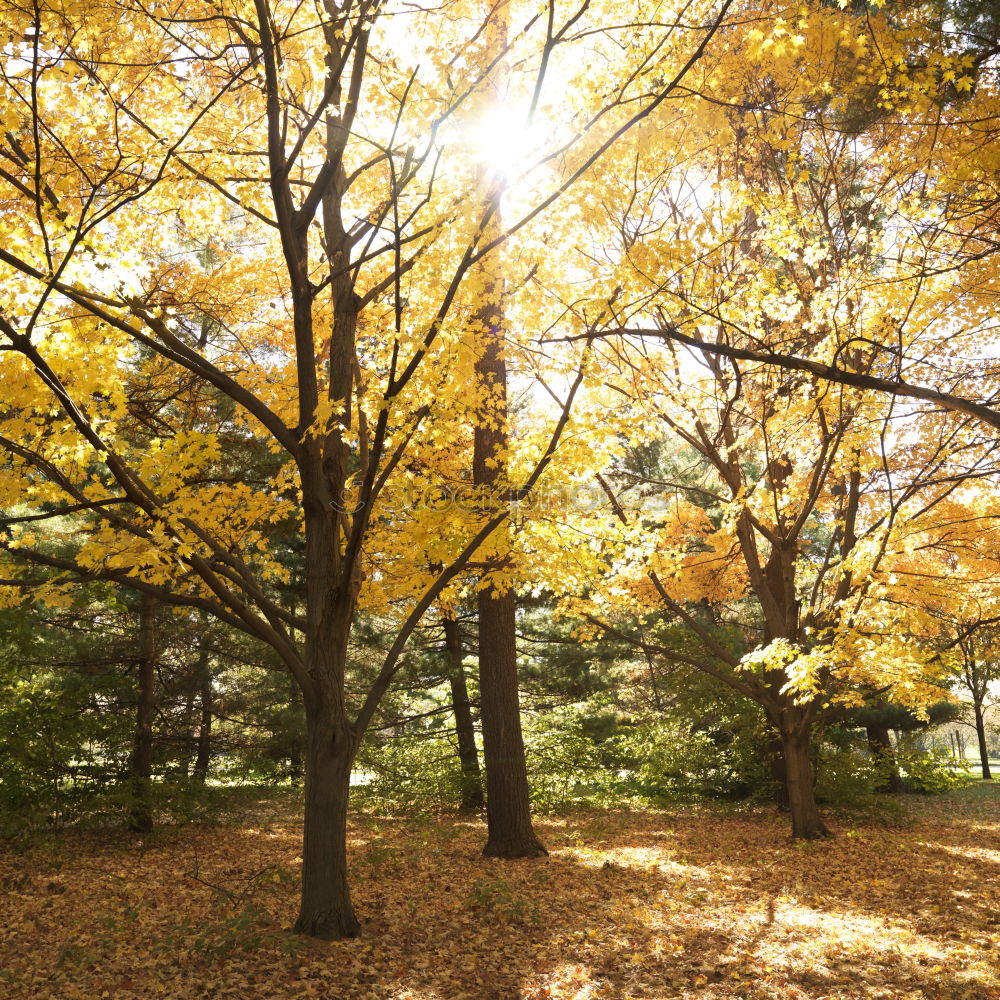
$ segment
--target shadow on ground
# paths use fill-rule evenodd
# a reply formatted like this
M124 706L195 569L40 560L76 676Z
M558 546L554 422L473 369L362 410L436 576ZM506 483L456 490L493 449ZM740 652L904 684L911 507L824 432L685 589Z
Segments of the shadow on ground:
M0 858L0 884L7 887L0 929L0 996L129 1000L152 998L305 1000L487 1000L713 998L843 1000L1000 1000L1000 981L994 959L1000 934L1000 834L982 807L965 817L960 795L950 813L935 809L899 829L841 825L835 840L803 845L789 843L782 819L769 813L743 815L700 809L634 814L592 814L539 823L551 857L524 863L479 858L483 827L451 817L425 821L359 819L352 828L352 882L365 936L354 942L303 943L285 931L294 913L298 842L295 824L286 818L240 830L186 829L138 845L122 838L85 837Z

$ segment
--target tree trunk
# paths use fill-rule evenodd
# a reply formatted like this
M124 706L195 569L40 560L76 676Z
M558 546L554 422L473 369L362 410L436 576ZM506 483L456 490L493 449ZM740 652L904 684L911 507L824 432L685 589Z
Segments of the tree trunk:
M974 703L975 721L979 751L981 760L982 776L983 780L991 780L992 778L989 762L989 756L986 735L984 718L981 703Z
M787 780L787 771L785 763L782 742L780 736L775 736L768 741L766 749L768 767L774 784L774 793L775 803L781 812L789 812L789 804Z
M197 755L193 770L194 777L203 784L206 780L211 756L211 734L213 715L213 692L208 645L204 642L200 648L197 667L200 692L201 711L197 749Z
M888 729L883 726L867 726L866 731L868 745L873 757L884 773L885 782L878 787L877 791L892 794L899 794L905 791L904 783L898 769Z
M185 736L179 766L180 774L186 779L191 775L192 767L192 758L195 752L195 738L191 732L190 721L193 714L196 694L192 685L186 693L183 714Z
M508 858L540 856L547 853L533 832L519 704L516 653L516 593L511 586L501 595L490 586L478 592L480 704L487 797L488 838L483 855ZM507 372L502 347L502 276L488 273L482 306L477 316L477 337L482 352L475 366L484 411L477 416L474 432L473 484L485 488L493 503L506 503L501 493L508 488L505 461L509 443L507 424ZM500 565L504 557L502 550L495 563Z
M153 829L153 816L151 794L153 735L152 728L155 706L155 638L154 634L155 598L144 593L140 600L139 623L139 641L136 724L129 774L131 789L131 801L128 822L129 829L143 834Z
M810 742L808 728L804 732L801 726L782 730L781 735L790 813L792 821L792 836L796 839L814 839L830 835L829 831L821 819L815 797L812 765L810 757Z
M490 586L478 592L480 703L487 799L488 838L483 852L486 856L510 858L539 856L547 853L532 830L530 800L519 705L516 653L516 594L510 585L502 594ZM506 365L503 348L503 265L498 253L482 261L483 297L474 321L477 356L475 371L482 408L474 419L473 482L495 505L510 502L504 495L509 488L506 463L509 444ZM500 231L500 187L494 187L495 179L489 164L482 164L479 177L490 186L494 212L484 235L487 240ZM503 53L507 45L506 14L497 9L497 15L490 18L487 45L491 52ZM493 557L493 568L503 567L509 537L504 533L497 535L499 550Z
M547 853L533 831L530 813L530 799L520 715L516 665L515 622L516 600L512 589L501 595L485 591L479 592L479 642L480 698L486 777L488 838L482 854L492 857L513 858L541 856Z
M443 622L446 648L450 670L449 675L462 778L461 809L468 811L477 811L483 809L484 799L476 740L463 662L461 638L457 621L446 617Z
M307 705L307 739L305 781L305 805L301 905L294 931L316 938L331 940L357 936L361 929L353 909L348 890L346 844L350 778L354 746L347 726L332 723L327 712L317 706Z

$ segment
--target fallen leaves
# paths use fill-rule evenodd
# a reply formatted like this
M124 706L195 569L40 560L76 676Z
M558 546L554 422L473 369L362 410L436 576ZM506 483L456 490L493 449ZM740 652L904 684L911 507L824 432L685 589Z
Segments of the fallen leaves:
M0 995L11 1000L111 1000L259 998L345 1000L654 1000L685 997L694 1000L1000 1000L998 903L996 791L981 785L939 801L911 801L909 825L891 830L866 824L832 841L801 846L788 843L780 816L695 809L640 813L592 813L539 823L551 857L525 863L481 858L482 826L452 817L424 820L362 818L352 827L351 854L355 904L365 924L361 940L328 944L295 938L287 929L294 915L300 833L287 802L256 818L254 829L184 827L138 841L116 833L70 833L40 840L24 853L0 853Z

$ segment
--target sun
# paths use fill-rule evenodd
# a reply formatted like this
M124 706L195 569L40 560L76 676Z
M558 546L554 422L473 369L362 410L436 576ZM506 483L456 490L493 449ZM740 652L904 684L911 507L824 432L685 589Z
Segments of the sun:
M522 176L536 163L543 136L537 121L532 122L524 109L507 103L496 102L477 114L468 127L468 137L474 153L483 169L508 181L513 181Z

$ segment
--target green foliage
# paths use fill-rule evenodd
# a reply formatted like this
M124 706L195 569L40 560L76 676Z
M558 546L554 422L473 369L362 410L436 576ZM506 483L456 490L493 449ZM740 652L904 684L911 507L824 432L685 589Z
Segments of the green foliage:
M897 756L902 774L908 791L923 794L940 794L951 790L965 787L975 780L970 772L968 764L954 760L948 752L942 749L921 750L910 740L904 738L897 750Z
M767 787L770 781L762 753L762 734L756 730L724 730L712 732L696 730L676 718L630 726L608 741L607 748L617 765L618 789L636 798L656 804L700 796L716 798L741 798Z
M529 720L525 727L526 760L533 805L540 811L555 811L604 797L609 788L610 771L606 756L584 729L580 719L539 715Z
M38 826L59 826L120 807L114 779L127 754L126 738L114 719L91 710L102 691L76 674L34 673L12 667L8 661L6 673L0 677L0 835L6 836Z
M516 894L509 882L502 878L477 880L469 895L469 902L474 906L482 909L494 916L510 922L519 922L537 923L540 918L536 908L530 906L526 900Z
M369 739L363 744L355 765L364 780L351 790L360 804L381 811L419 812L454 807L461 799L462 777L457 753L450 741L434 733L416 732L379 739Z
M888 775L886 766L872 756L868 751L865 739L858 731L839 727L831 727L823 732L822 739L817 741L818 750L815 768L817 801L840 806L856 806L866 804L877 788L884 784Z

